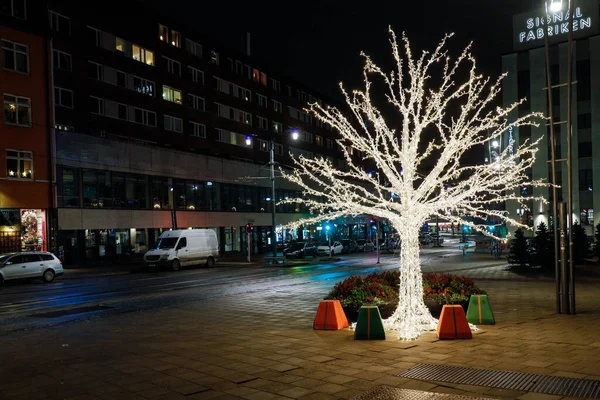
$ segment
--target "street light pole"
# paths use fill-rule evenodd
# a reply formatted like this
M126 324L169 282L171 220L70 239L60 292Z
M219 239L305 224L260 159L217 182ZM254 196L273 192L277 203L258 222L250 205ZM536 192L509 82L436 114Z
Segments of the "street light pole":
M572 87L573 73L572 69L573 65L573 22L574 0L569 0L569 25L568 42L567 103L567 179L568 193L567 202L568 240L569 244L568 248L569 258L568 295L568 301L569 307L567 312L570 314L575 314L575 298L574 275L573 236L573 211L572 167Z
M273 256L276 257L277 255L277 245L276 222L276 202L275 179L275 170L274 172L275 164L275 144L274 137L275 136L271 135L270 140L270 175L271 185L272 215L271 234L272 248Z

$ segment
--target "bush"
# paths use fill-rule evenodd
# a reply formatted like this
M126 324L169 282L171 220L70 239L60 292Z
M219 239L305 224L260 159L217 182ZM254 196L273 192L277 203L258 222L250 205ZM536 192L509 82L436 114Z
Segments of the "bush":
M380 305L388 303L394 304L398 302L399 292L399 271L388 271L373 273L364 278L357 276L352 276L343 281L336 283L333 289L325 299L335 299L340 300L342 306L357 312L362 305ZM440 274L431 273L423 275L424 300L434 300L440 304L466 302L472 294L485 294L485 292L477 287L473 280L463 277L450 274Z
M478 294L485 294L486 292L478 288L474 281L468 278L460 276L445 273L445 274L428 273L423 275L424 300L434 300L440 304L450 304L464 301L468 302L471 295Z

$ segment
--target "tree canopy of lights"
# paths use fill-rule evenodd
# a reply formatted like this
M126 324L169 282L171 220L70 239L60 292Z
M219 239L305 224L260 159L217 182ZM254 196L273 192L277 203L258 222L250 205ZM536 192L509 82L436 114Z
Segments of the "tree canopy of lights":
M333 107L311 104L309 111L318 119L338 133L337 143L343 153L347 165L338 169L326 158L294 157L294 169L288 173L282 172L285 178L303 188L303 197L286 199L283 203L304 203L310 208L311 216L290 224L291 228L327 221L343 216L367 215L387 219L400 236L400 286L399 305L394 315L385 321L386 328L405 340L416 339L423 331L435 329L438 324L424 304L419 249L419 229L426 221L436 215L460 226L467 226L491 236L485 221L491 218L518 227L529 228L513 218L502 208L506 201L517 201L525 210L527 200L546 201L540 197L524 197L520 189L524 186L548 186L543 181L530 179L526 173L534 162L538 142L525 142L510 151L507 147L493 163L471 165L464 163L463 157L468 150L498 139L505 131L523 126L537 126L540 114L533 113L522 117L515 117L517 108L525 99L504 108L495 105L505 74L494 80L479 74L469 45L455 59L448 54L447 41L452 35L446 35L432 52L424 51L416 57L405 34L399 41L390 27L390 42L396 69L386 73L362 52L364 89L349 92L340 84L348 106L346 111Z

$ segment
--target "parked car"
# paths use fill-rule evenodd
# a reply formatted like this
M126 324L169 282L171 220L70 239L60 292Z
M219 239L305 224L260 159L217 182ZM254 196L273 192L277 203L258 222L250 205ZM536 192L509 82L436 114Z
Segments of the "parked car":
M310 244L305 242L294 242L289 245L283 252L284 256L289 257L293 257L302 258L306 256L311 256L316 257L318 254L317 248L314 244Z
M354 240L348 239L344 239L340 241L343 246L343 248L342 252L346 254L354 253L358 251L358 247L356 242Z
M333 241L331 247L331 253L332 255L341 254L344 248L342 244L338 241ZM330 248L328 243L322 245L317 248L318 250L319 255L329 255L330 251Z
M400 248L401 242L399 238L389 238L384 241L380 246L380 251L386 251L392 253L400 251Z
M432 233L430 234L431 238L431 242L435 245L442 245L444 241L444 238L439 235L439 233Z
M0 255L0 282L17 279L37 278L41 279L45 282L52 282L56 276L61 276L64 272L61 261L53 254L48 252L34 251L36 252L25 252L9 253Z
M421 245L428 245L432 243L432 236L428 233L423 233L419 235L419 241Z
M357 245L358 251L363 252L369 252L373 251L375 247L373 243L369 241L362 239L361 240L357 240Z
M218 256L218 243L216 233L213 229L186 229L182 230L175 230L163 232L155 244L154 248L145 253L144 258L146 267L156 267L167 266L171 268L175 271L180 270L182 266L196 265L204 262L209 267L215 266Z

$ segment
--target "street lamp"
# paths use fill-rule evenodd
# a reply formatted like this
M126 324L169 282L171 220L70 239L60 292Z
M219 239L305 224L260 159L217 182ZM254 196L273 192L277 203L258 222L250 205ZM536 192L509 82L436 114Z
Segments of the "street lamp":
M270 134L269 139L269 150L270 158L269 162L270 168L271 192L271 196L266 196L265 201L272 201L272 208L271 212L272 216L271 231L271 241L273 256L277 256L277 244L276 221L276 202L275 179L275 134ZM246 146L252 146L252 138L262 136L255 134L248 134L245 139ZM292 140L297 140L299 135L297 128L291 131Z
M554 13L559 12L562 10L562 0L550 0L549 5L547 2L547 6L549 10L549 11Z

